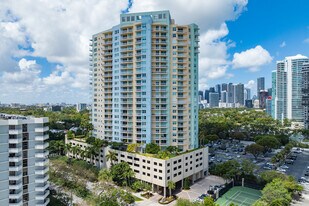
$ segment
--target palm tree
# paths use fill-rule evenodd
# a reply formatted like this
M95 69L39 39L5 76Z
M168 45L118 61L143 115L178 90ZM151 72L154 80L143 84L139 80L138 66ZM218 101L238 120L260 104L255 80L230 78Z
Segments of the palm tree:
M80 153L80 157L83 161L84 159L86 154L85 150L81 149Z
M61 155L62 154L65 147L64 142L62 141L56 141L54 145L54 146L56 150L58 155Z
M65 153L68 153L72 151L72 145L70 144L66 144L64 148Z
M170 180L169 182L168 180L168 185L169 193L170 197L172 194L172 190L174 190L176 186L175 183L176 182L174 182Z
M112 166L114 165L114 161L118 160L117 159L117 154L115 152L111 151L108 152L110 153L106 155L107 162L108 161L112 162L111 163L111 167Z
M87 147L87 155L89 159L90 157L90 163L94 163L95 159L95 157L98 153L96 148L95 147L91 145L92 146Z
M77 155L79 153L80 149L78 146L74 146L73 148L72 146L72 150L73 156Z
M131 180L135 175L134 171L130 168L124 172L123 176L125 177L127 184L127 186L130 186L131 182Z

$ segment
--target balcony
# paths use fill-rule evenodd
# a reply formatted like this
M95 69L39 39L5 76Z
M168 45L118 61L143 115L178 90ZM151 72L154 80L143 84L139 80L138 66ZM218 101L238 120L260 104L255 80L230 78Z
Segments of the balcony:
M19 153L23 150L21 148L9 148L9 153Z
M46 149L49 145L49 143L47 142L43 144L35 145L35 149L42 149L40 150Z
M45 169L41 170L36 170L35 173L37 175L44 175L49 171L49 167L47 166Z
M48 153L50 152L46 151L43 153L36 153L35 156L37 158L45 158L50 154Z
M21 180L22 176L22 173L18 174L20 175L12 176L10 174L9 179L9 181L16 181Z
M49 159L44 159L46 160L42 161L35 162L35 166L45 166L49 163Z
M17 190L22 189L22 180L19 184L13 185L9 185L9 189L12 190Z
M39 194L36 195L35 199L38 200L45 200L48 196L50 193L50 191L48 190L46 191L45 192L45 193L41 195Z
M36 136L35 139L37 141L44 141L48 139L49 137L49 135L45 135L41 136Z
M9 157L9 162L20 162L22 160L22 156L18 156L20 157Z
M21 198L23 193L22 194L22 190L21 189L18 193L14 194L9 194L9 199L20 199ZM12 205L11 202L10 205Z
M9 132L9 134L13 135L22 134L22 130L20 129L10 129Z
M45 132L49 130L49 128L50 127L47 126L43 127L35 128L35 132L41 133Z
M35 190L37 192L44 192L48 187L49 189L49 183L44 184L46 185L36 185Z
M9 171L13 171L16 172L21 170L22 169L22 165L18 165L20 166L9 166Z
M43 178L40 178L36 177L35 179L35 183L40 184L40 183L43 184L47 182L49 178L49 175L47 175Z
M47 206L49 204L50 200L51 199L47 198L44 203L38 202L37 201L36 206Z
M9 138L9 144L17 144L22 143L22 138L20 137L16 137L18 138Z

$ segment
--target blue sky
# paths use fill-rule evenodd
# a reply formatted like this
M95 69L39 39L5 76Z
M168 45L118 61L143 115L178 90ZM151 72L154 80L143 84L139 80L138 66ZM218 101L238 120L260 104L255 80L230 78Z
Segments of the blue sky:
M231 57L234 52L238 52L260 45L269 52L273 59L271 63L261 67L261 70L253 73L246 70L233 70L234 77L229 80L232 82L240 82L245 83L252 79L256 81L255 77L262 76L266 77L266 86L271 88L271 71L276 68L276 61L284 59L285 56L292 56L299 53L309 57L309 43L305 43L305 39L309 38L309 0L303 0L249 0L247 8L236 21L226 22L230 32L227 37L236 43L235 47L228 50ZM209 85L221 82L217 79L211 81Z
M56 1L20 0L17 5L8 0L2 0L0 4L0 55L0 102L8 103L15 102L25 103L66 102L70 103L83 102L90 102L89 89L89 39L91 35L106 30L119 23L119 15L123 12L134 12L160 10L170 10L172 16L178 24L197 23L200 28L200 53L199 76L200 90L222 82L244 83L255 91L256 78L262 76L266 77L266 86L270 87L271 71L275 69L277 60L281 60L286 56L292 56L298 54L309 56L309 0L190 0L190 6L187 0L175 0L171 1L161 0L114 0L72 1L68 0Z

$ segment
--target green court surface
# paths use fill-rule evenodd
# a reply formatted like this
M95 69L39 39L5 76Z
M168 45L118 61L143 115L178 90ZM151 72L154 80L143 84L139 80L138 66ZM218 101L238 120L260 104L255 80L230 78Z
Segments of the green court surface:
M249 206L253 205L254 202L260 198L261 194L262 193L258 190L253 189L245 187L237 186L236 186L232 188L217 200L216 203L220 205L221 206L228 206L232 203L234 203L234 205L243 206Z

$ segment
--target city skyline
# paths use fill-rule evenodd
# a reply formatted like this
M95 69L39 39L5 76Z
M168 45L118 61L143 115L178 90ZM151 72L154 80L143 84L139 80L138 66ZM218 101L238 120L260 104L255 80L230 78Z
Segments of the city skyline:
M242 80L246 87L251 89L252 94L256 94L256 77L265 76L265 88L271 87L271 71L276 68L276 61L299 54L309 56L308 50L309 26L307 22L309 5L306 1L301 0L296 4L292 1L238 1L234 0L228 1L191 1L189 8L186 1L179 0L177 4L161 0L157 1L146 1L136 0L132 4L125 1L119 1L111 3L107 1L94 1L85 5L78 2L38 2L32 5L27 1L22 1L18 4L14 4L9 1L2 1L0 13L1 23L0 35L2 38L0 50L2 64L0 68L0 102L5 103L17 102L22 103L65 102L69 103L82 102L90 102L88 82L89 68L88 61L89 39L93 33L97 33L105 27L116 24L120 14L128 11L133 12L162 10L170 10L171 14L181 24L196 22L200 28L201 37L199 75L199 89L203 90L210 85L215 85L219 82L238 82ZM101 11L88 15L89 9ZM29 10L33 11L31 17L27 14ZM278 11L274 12L272 7L276 7ZM286 16L287 11L292 15Z

